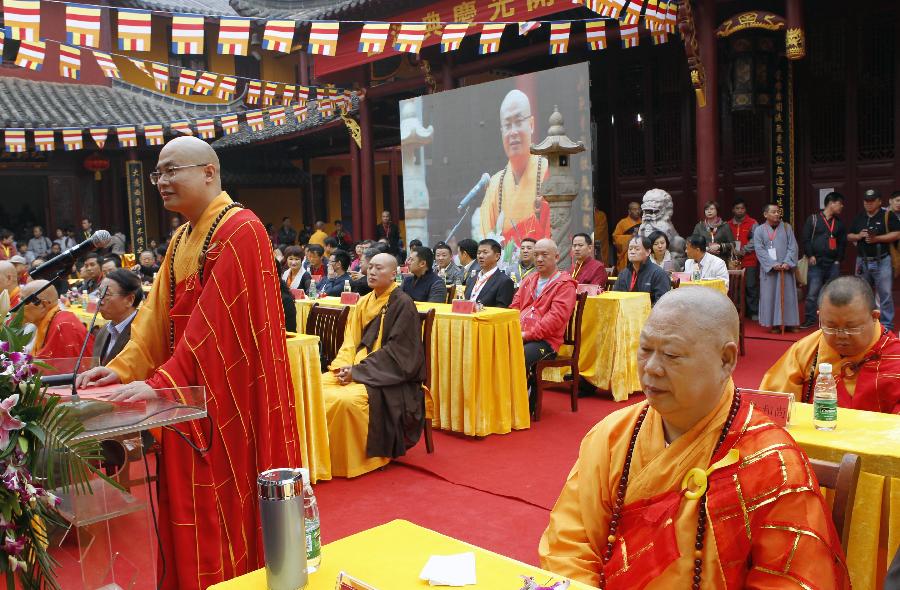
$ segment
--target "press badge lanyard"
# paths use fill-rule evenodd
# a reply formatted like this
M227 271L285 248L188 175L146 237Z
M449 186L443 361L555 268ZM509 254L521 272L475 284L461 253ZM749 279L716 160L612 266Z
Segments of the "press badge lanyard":
M836 218L832 219L830 225L822 212L820 214L822 217L824 223L829 232L829 236L828 245L829 250L836 250L836 240L834 236L834 230L836 223Z
M777 235L777 227L771 230L767 227L767 231L769 238L769 244L768 253L769 257L773 260L777 260L777 253L774 241Z

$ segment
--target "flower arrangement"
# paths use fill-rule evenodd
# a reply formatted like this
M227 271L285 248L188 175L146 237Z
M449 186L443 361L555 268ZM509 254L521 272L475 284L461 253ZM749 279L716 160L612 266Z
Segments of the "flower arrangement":
M91 440L73 441L85 428L58 396L47 395L40 379L40 369L47 367L23 352L31 337L25 332L22 312L9 319L9 295L4 290L0 295L0 573L5 577L7 589L35 590L58 587L53 574L56 563L48 552L48 524L64 525L57 509L60 500L49 490L89 492L88 480L94 472L100 475L91 463L101 459L98 442Z

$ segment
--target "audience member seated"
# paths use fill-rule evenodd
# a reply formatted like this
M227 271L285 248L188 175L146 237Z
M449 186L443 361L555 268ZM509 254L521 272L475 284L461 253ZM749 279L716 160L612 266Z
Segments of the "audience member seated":
M120 352L130 340L132 323L143 298L143 293L141 279L134 273L121 269L116 269L105 276L102 286L107 288L104 298L99 302L99 310L102 317L109 321L96 333L94 345L94 356L100 366L104 366Z
M605 288L607 277L607 272L603 263L595 259L594 254L594 248L592 238L586 233L578 233L573 236L572 245L572 249L574 257L572 276L579 284L589 284L598 285Z
M120 268L121 268L121 260L117 255L111 254L102 259L101 266L101 270L104 276Z
M434 248L434 253L435 263L433 267L434 272L448 285L462 284L463 268L454 263L451 247L444 242L439 242Z
M90 254L84 258L82 275L83 281L76 287L80 291L86 291L91 295L97 295L99 287L104 277L103 276L100 257L96 254Z
M299 246L292 245L287 247L284 252L285 261L287 266L281 277L287 285L289 289L301 289L308 293L311 275L302 268L303 258L303 249Z
M501 255L501 245L493 239L486 239L479 242L477 252L477 262L480 268L476 275L470 273L465 290L465 298L477 302L486 307L495 307L508 308L512 300L515 288L512 281L497 265Z
M535 239L531 237L524 237L520 242L519 255L519 259L515 267L510 274L516 288L518 288L526 277L533 272L535 268L533 251L536 243Z
M539 546L542 568L597 588L850 588L850 584L839 539L807 457L791 436L734 391L732 376L738 357L739 319L733 303L717 289L677 289L661 297L642 330L637 356L639 381L648 400L614 412L599 423L584 437L578 456L552 512Z
M726 263L719 257L708 252L706 240L703 236L694 234L688 237L686 241L686 257L684 272L688 274L693 278L695 270L699 271L700 280L712 280L719 279L723 280L727 289L729 282L729 276Z
M669 247L669 240L666 233L658 230L650 234L649 237L651 244L651 254L648 260L667 271L675 270L673 261Z
M54 287L50 286L37 295L37 300L24 306L24 320L36 326L35 335L31 350L34 357L43 359L60 358L75 358L79 356L83 342L87 334L86 328L74 314L59 308L59 295ZM48 283L43 280L29 282L21 290L21 297L25 299ZM93 336L90 336L85 354L86 358L92 356L93 344Z
M477 262L478 243L469 237L459 241L457 245L458 257L459 263L462 269L461 285L467 285L469 278L478 272L478 260Z
M333 297L339 297L344 290L345 286L345 282L349 283L351 276L348 271L350 263L350 256L346 251L335 249L329 259L329 266L328 277L320 286L319 291Z
M361 259L366 249L371 246L372 242L371 240L364 240L357 243L354 247L354 256L349 269L352 272L360 272Z
M14 255L8 261L13 264L15 268L17 276L17 281L19 285L23 285L30 281L29 270L30 263L22 255Z
M651 305L655 305L658 299L672 288L668 274L660 267L648 261L650 255L651 243L647 236L634 236L628 244L627 251L628 263L619 275L613 288L614 291L640 292L650 292Z
M359 271L351 272L351 290L362 295L366 295L371 292L371 287L369 287L367 275L368 271L369 263L376 255L384 252L381 248L373 246L369 246L363 253L360 259L360 267Z
M411 275L404 278L401 289L416 302L423 302L446 303L447 291L444 280L432 271L433 255L431 249L424 246L411 246L408 262L408 267Z
M535 243L533 251L536 272L530 273L520 285L510 307L520 311L520 322L524 344L525 365L529 383L529 405L533 412L535 403L534 368L538 361L556 356L576 304L576 291L577 281L565 272L558 270L559 255L557 245L551 239L541 239Z
M317 244L310 243L306 248L306 269L310 276L318 285L326 278L327 274L326 266L323 262L323 258L325 251L323 247Z
M347 324L343 345L322 380L330 442L332 475L346 477L356 477L385 465L393 458L401 456L418 441L424 426L424 399L421 386L425 371L425 363L418 312L413 301L395 284L396 258L389 253L379 253L369 261L368 279L372 292L361 298Z
M9 295L10 308L17 305L20 299L19 295L20 291L20 287L18 281L16 269L12 263L6 260L0 261L0 292L6 291Z
M899 414L900 410L900 340L879 322L880 315L872 289L862 278L851 276L843 276L828 282L820 292L818 317L820 329L794 343L763 377L759 389L793 393L797 401L812 402L812 393L818 374L818 363L831 363L836 378L839 407Z
M326 260L330 260L331 256L338 247L338 243L336 239L332 237L324 238L324 245L323 243L324 251L324 256Z
M139 274L143 284L152 284L156 275L159 271L159 267L155 262L155 257L152 251L146 250L140 253L138 267L135 269Z

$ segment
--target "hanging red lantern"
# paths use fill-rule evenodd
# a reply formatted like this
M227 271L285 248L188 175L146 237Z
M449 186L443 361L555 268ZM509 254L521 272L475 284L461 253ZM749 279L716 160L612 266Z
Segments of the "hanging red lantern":
M95 152L90 155L85 159L84 164L85 169L94 172L95 181L100 181L102 177L102 173L110 168L110 160L105 156Z

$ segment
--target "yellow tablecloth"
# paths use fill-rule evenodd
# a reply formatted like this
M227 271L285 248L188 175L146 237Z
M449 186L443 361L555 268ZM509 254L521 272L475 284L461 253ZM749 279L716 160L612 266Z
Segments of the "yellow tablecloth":
M626 400L631 393L641 390L637 369L637 352L640 333L651 310L650 294L642 292L615 292L611 291L587 298L582 321L582 336L579 369L581 376L600 389L610 391L616 401ZM551 369L545 372L544 378L562 380L563 371ZM571 346L562 346L560 354L571 354Z
M900 544L900 416L842 408L838 410L838 428L831 432L815 430L812 423L812 408L810 404L794 403L788 431L811 457L838 463L846 452L860 455L862 465L853 508L851 530L848 545L848 564L854 590L873 590L882 588L885 573Z
M514 590L522 587L521 575L531 576L543 585L550 580L554 583L563 579L538 568L446 536L403 520L395 520L388 523L328 544L323 547L321 568L310 576L306 590L333 590L338 574L342 571L380 590L420 590L430 587L428 583L419 579L419 574L431 555L447 555L469 552L474 552L477 584L465 587L498 590ZM208 590L267 590L265 570L261 569L230 581L210 586ZM569 587L575 590L586 590L591 587L575 581Z
M435 402L433 426L474 436L509 433L512 429L527 429L530 425L522 339L518 311L489 307L475 314L454 314L449 304L417 303L419 310L436 309L432 340L432 378L431 389ZM305 331L306 320L313 300L296 300L298 328ZM317 301L322 305L340 307L340 298L325 298ZM351 306L351 316L355 312L355 306Z
M287 337L287 352L289 359L294 390L298 432L301 443L301 464L309 469L312 482L331 479L331 462L325 406L322 392L321 371L319 356L319 337L302 334Z
M707 279L706 280L692 281L682 281L679 286L704 286L713 288L721 292L726 295L728 294L728 289L723 279Z
M64 309L75 314L86 327L90 325L93 316L93 312L89 313L79 306L66 306ZM94 324L95 328L100 328L109 322L102 315L98 313Z

